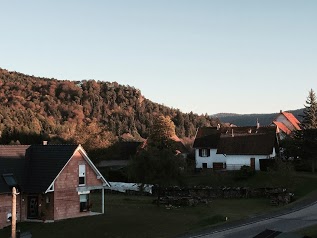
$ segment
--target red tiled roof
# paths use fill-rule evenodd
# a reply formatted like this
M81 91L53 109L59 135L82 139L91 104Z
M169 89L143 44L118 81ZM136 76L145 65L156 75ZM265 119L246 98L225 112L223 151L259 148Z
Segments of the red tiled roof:
M272 122L281 130L286 134L288 135L291 134L291 130L288 129L282 122L274 121Z
M297 130L301 130L299 125L300 123L297 119L292 113L286 112L282 112L282 113L290 122Z

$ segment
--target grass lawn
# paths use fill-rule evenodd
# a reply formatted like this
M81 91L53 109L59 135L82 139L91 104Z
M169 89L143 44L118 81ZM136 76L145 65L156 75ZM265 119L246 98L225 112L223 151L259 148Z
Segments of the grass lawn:
M22 223L17 226L23 231L31 231L34 238L39 237L55 238L58 237L153 237L173 237L188 231L191 231L218 223L225 222L226 215L231 220L240 219L272 208L267 200L263 199L246 199L224 200L215 200L207 205L202 205L194 207L187 207L168 209L163 206L158 207L152 204L153 197L130 196L122 195L112 195L108 194L106 197L106 213L103 215L65 220L53 223ZM10 233L10 228L6 228L0 232L0 237L9 237Z
M225 217L229 217L229 222L231 221L254 216L277 208L270 206L268 199L218 199L214 200L208 204L201 205L194 207L181 207L168 209L164 206L158 207L152 204L153 197L106 194L105 198L106 202L106 209L105 214L95 216L72 219L51 223L35 223L25 222L17 225L23 231L31 231L34 238L67 237L113 237L117 238L130 237L174 237L186 232L198 230L226 222ZM272 177L265 173L258 173L247 181L238 181L234 182L230 177L213 177L219 175L201 175L188 178L188 183L197 184L201 184L203 180L207 180L211 183L219 183L215 180L221 180L230 186L254 186L258 185L260 187L272 182ZM317 189L317 175L313 175L308 173L296 173L291 180L294 191L299 198L304 196ZM0 237L6 238L10 236L10 227L0 230ZM100 204L99 195L97 199L93 201L93 208L96 209Z
M294 233L296 233L303 236L307 236L313 238L317 238L317 225L313 225L315 226L312 226L299 230Z
M263 172L259 171L253 176L245 180L239 180L235 179L235 172L230 173L226 172L210 173L189 175L185 177L185 184L193 185L205 185L217 187L221 186L244 187L258 188L261 187L279 187L288 188L295 193L296 198L300 198L317 189L317 174L314 174L306 172L293 172L289 175L285 175L280 173L273 173Z

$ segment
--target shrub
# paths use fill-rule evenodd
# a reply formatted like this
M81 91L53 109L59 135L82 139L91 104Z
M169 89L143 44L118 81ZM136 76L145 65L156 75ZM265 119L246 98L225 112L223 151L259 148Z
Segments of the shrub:
M236 172L234 179L236 180L240 180L247 179L255 175L255 172L250 166L244 165L242 166L241 166L240 170Z
M294 180L295 172L294 167L292 162L288 161L282 161L279 157L276 161L274 168L268 170L271 176L270 175L271 181L271 186L284 187L290 189L292 189L294 185Z

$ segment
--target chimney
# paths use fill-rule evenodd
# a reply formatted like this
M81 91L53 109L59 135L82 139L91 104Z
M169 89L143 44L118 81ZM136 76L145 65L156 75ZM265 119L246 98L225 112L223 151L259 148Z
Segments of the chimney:
M248 131L249 135L250 134L252 133L252 129L250 128Z
M280 110L280 114L281 113L284 111Z
M234 133L232 128L232 131L231 136L234 137Z
M220 124L217 124L217 130L221 129L220 128Z
M48 143L48 141L43 141L43 145L47 145Z
M259 120L258 122L258 117L257 119L257 123L256 124L258 130L260 126Z

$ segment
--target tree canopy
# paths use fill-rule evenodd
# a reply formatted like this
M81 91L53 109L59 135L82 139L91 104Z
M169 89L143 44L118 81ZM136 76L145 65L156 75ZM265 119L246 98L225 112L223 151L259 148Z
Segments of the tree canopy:
M157 184L159 187L166 186L179 181L180 178L185 165L185 159L178 153L173 145L171 137L175 136L175 127L173 122L167 117L159 116L151 128L151 133L149 137L149 141L143 147L131 162L129 171L131 176L136 182Z
M175 132L175 126L173 122L168 116L166 117L162 115L157 117L154 120L153 125L150 130L150 134L148 138L148 144L151 145L158 147L158 148L167 147L167 145L168 141L176 135Z
M180 138L185 137L194 137L197 126L214 126L220 122L206 115L199 115L192 113L183 113L179 110L167 107L151 101L143 96L140 90L128 85L121 85L115 82L88 80L73 81L48 78L35 77L16 72L11 72L0 68L0 144L7 144L18 141L22 144L39 143L43 140L55 141L56 143L67 142L81 143L91 148L111 145L114 140L119 140L123 136L132 140L138 140L149 137L150 129L158 115L168 116L174 122L177 134Z

